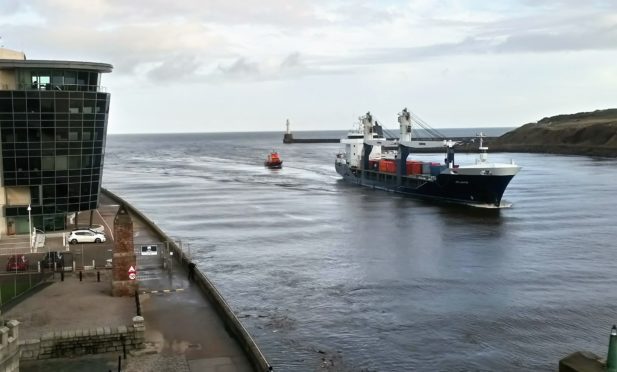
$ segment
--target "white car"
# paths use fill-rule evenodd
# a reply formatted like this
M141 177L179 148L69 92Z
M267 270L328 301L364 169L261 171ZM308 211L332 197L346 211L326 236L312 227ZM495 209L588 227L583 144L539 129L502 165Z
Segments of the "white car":
M72 231L68 237L67 236L67 241L72 244L83 243L100 243L106 241L106 236L102 233L93 230L87 229L77 229Z
M101 233L104 233L105 229L103 225L94 224L92 225L87 225L77 226L73 229L74 231L79 230L90 230Z

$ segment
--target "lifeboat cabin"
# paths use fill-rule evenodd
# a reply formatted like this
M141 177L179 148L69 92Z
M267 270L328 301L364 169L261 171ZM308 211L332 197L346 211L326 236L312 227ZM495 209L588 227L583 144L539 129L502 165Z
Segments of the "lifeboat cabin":
M283 163L278 153L274 151L272 151L267 157L264 163L264 164L267 168L274 169L278 169L282 168L282 163Z

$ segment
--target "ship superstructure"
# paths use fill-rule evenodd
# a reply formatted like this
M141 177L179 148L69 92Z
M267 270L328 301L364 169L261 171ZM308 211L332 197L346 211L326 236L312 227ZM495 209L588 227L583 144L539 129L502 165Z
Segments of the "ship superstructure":
M351 130L346 137L341 139L345 151L338 153L335 162L336 170L345 180L358 185L381 189L418 197L435 199L481 207L495 208L508 207L508 203L502 203L502 197L510 181L522 167L512 163L493 163L488 160L487 148L483 143L483 135L479 135L479 155L474 164L460 165L455 163L454 154L455 142L444 140L439 141L446 155L443 163L415 161L410 158L414 148L419 147L417 141L413 141L413 115L405 108L398 116L400 131L398 139L388 139L384 136L382 126L375 121L370 113L360 117L357 127Z

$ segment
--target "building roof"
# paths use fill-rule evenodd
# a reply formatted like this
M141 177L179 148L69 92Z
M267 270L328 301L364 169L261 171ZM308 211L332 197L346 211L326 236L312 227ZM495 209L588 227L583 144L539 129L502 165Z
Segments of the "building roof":
M26 60L4 59L0 59L0 69L4 69L27 68L31 69L35 68L38 69L42 68L53 69L64 69L83 70L94 71L102 73L110 73L113 69L112 64L92 62L70 61L46 60Z

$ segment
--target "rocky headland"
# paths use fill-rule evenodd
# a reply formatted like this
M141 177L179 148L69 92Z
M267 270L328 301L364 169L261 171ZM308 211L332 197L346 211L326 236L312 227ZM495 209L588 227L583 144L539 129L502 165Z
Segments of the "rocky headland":
M526 124L497 138L490 140L487 144L490 148L490 152L518 152L600 156L617 157L617 109L607 109L566 115L560 115L544 118L535 123Z

